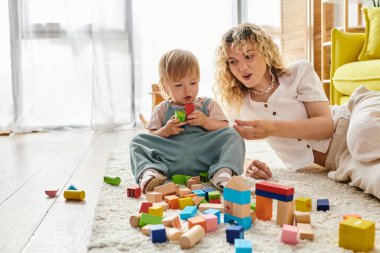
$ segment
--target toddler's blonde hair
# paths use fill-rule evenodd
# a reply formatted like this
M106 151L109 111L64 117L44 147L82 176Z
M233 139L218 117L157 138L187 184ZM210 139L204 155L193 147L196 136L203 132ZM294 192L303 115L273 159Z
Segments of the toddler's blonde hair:
M162 56L159 63L159 77L160 79L158 84L162 97L166 99L171 99L170 95L168 91L168 84L177 81L183 78L189 74L195 74L199 79L200 75L200 69L198 61L194 55L194 54L189 51L180 49L173 49Z
M275 75L278 77L288 74L282 57L277 46L273 41L270 35L265 31L256 25L247 23L245 23L232 28L223 35L220 46L217 48L216 57L216 82L214 85L214 92L219 102L228 110L234 109L239 112L243 99L249 92L248 88L243 85L231 72L228 65L228 60L227 49L233 48L238 52L246 52L249 46L253 45L256 52L263 56L266 63L266 67Z

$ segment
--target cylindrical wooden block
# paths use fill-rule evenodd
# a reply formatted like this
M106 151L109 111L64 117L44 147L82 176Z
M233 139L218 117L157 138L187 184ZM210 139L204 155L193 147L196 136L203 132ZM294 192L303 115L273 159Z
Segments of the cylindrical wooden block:
M167 238L171 241L178 241L178 239L179 239L182 234L183 236L183 232L177 228L167 228L166 230L166 234Z
M139 226L139 222L141 215L141 213L137 215L134 215L130 216L130 224L131 226L136 228L137 227Z
M118 186L121 182L121 181L120 177L104 176L104 182L105 182L112 185Z
M179 242L181 249L189 249L191 248L204 237L206 232L205 231L203 227L199 225L196 225L182 235L179 239Z
M67 190L65 191L64 192L64 198L67 200L74 200L83 201L85 198L85 191L75 190Z

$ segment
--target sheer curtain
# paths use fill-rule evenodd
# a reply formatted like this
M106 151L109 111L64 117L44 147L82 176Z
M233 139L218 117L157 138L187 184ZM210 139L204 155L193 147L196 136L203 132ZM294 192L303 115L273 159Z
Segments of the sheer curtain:
M134 121L132 106L131 54L129 48L129 36L126 28L127 20L127 2L122 0L107 1L103 0L20 0L11 2L11 22L16 25L11 30L18 31L13 34L14 51L19 54L12 58L13 78L13 89L15 105L15 119L13 131L18 132L26 132L34 130L55 129L63 126L74 127L90 127L95 130L108 131L124 126L132 125Z

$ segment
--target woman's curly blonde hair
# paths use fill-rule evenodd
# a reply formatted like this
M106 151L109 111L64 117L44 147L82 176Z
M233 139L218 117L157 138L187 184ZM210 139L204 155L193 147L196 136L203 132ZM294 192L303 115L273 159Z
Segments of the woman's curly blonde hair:
M158 85L160 90L161 96L165 99L171 99L168 89L168 84L177 81L183 78L188 74L195 74L199 79L200 75L200 69L198 61L194 54L189 51L181 49L173 49L162 56L159 63L159 77L160 79Z
M221 102L223 106L230 109L235 108L236 111L239 111L242 104L243 99L249 92L248 88L243 85L232 73L229 68L227 50L232 48L239 52L246 52L249 46L254 46L255 51L263 56L265 60L267 69L269 69L275 76L280 77L284 75L288 75L283 59L276 44L273 41L270 35L265 31L256 25L247 23L245 23L232 28L223 35L220 46L217 48L216 55L216 82L213 89L217 99Z

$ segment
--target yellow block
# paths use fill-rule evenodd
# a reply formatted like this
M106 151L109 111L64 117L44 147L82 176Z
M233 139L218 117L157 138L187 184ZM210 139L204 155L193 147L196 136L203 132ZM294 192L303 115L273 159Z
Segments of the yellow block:
M163 207L161 206L151 206L153 207L149 207L149 214L157 216L163 217Z
M64 193L64 198L67 200L76 200L83 201L85 198L85 191L75 190L65 190Z
M360 219L353 217L347 219L340 222L339 229L339 247L343 247L343 248L355 251L368 251L372 250L374 246L375 234L375 223L371 221Z
M296 207L296 211L309 212L311 211L312 207L312 203L310 198L302 197L300 197L295 200Z
M179 206L180 210L182 210L187 206L191 206L195 203L193 203L193 199L191 197L188 197L184 198L180 198L179 201Z

